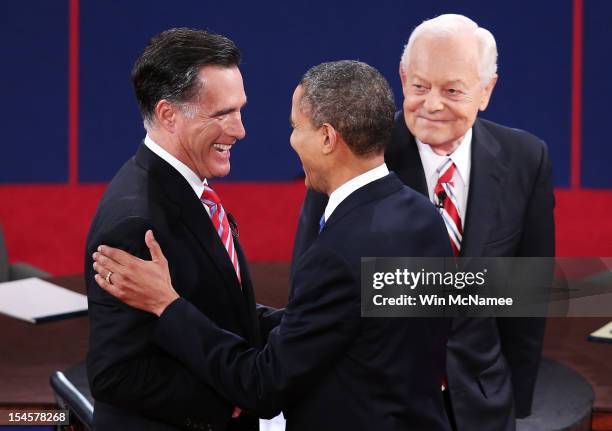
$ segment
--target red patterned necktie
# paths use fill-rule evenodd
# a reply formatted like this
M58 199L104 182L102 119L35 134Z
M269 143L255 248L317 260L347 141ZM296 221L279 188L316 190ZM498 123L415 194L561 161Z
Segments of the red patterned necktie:
M226 250L234 268L239 282L241 283L240 270L238 259L234 245L232 233L229 224L228 218L226 213L217 194L208 185L204 184L204 190L200 199L203 204L209 209L212 223L220 238Z
M439 177L434 190L434 202L438 208L444 220L451 243L454 254L458 256L460 251L463 232L461 219L458 209L458 201L454 191L454 185L452 179L457 167L449 157L437 170Z

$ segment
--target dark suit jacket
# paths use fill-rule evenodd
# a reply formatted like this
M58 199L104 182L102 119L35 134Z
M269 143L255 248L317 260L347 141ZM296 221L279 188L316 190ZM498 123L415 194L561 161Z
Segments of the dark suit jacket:
M161 316L156 336L157 342L187 365L216 389L240 405L268 418L284 410L288 430L320 431L333 430L449 430L440 390L445 364L445 344L450 328L450 319L360 318L360 260L362 256L411 255L448 256L452 253L443 224L429 201L402 184L393 173L355 191L335 209L322 232L298 261L292 296L279 326L272 330L264 349L254 349L240 337L220 329L183 298L172 303Z
M546 146L541 140L526 132L505 127L483 119L477 119L473 127L470 185L461 256L555 256L553 211L554 201L551 182L551 169ZM454 413L459 430L511 430L515 428L514 416L523 417L530 414L535 381L539 364L544 326L544 319L508 318L487 318L477 319L453 318L453 331L448 344L447 371ZM402 111L396 115L392 137L385 154L386 165L407 185L428 197L426 181L415 139L406 127ZM327 196L309 192L304 201L295 241L294 260L304 252L316 236L318 222L327 202Z
M130 308L100 289L94 281L91 255L98 245L105 244L123 249L142 258L151 259L144 241L144 233L149 228L153 230L169 262L173 284L181 296L186 298L221 327L241 335L253 346L260 345L261 337L248 267L238 241L235 241L242 272L242 291L227 254L203 206L185 179L173 168L142 144L136 155L122 167L110 184L100 203L87 239L85 278L88 289L90 324L90 348L87 359L90 388L96 401L94 419L96 430L115 430L226 429L230 419L232 404L199 380L180 363L152 343L150 338L156 322L155 316ZM245 414L239 421L231 420L232 429L257 429L257 418Z

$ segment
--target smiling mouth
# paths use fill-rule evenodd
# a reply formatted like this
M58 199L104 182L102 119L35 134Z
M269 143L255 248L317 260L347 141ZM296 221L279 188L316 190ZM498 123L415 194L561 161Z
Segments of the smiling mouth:
M425 120L431 122L446 122L450 120L439 119L435 119L424 117L419 117L420 119Z
M229 152L232 146L232 145L214 144L213 145L213 149L214 147L216 151L221 152Z

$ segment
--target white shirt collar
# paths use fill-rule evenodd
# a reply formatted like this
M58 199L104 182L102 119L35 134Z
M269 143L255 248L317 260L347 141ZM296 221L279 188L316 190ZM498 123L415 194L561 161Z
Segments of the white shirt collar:
M340 203L356 190L372 182L384 177L390 173L385 163L382 163L381 165L355 177L345 183L332 192L329 198L329 200L324 213L325 221L329 220L330 216Z
M470 167L470 161L472 138L472 127L466 133L455 151L449 155L439 155L434 152L430 145L424 144L420 140L416 139L417 144L423 167L426 178L430 178L433 174L443 163L449 156L454 163L466 189L469 187Z
M206 178L202 181L196 173L192 171L189 167L175 157L150 138L148 134L147 134L144 140L144 144L153 152L173 167L182 175L192 188L199 199L204 191L204 184L208 184Z

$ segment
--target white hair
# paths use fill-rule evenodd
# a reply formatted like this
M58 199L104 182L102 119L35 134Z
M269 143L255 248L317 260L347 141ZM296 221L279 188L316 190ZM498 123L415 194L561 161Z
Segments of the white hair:
M478 71L483 87L487 85L493 77L497 71L497 61L498 53L495 39L491 32L484 28L478 26L477 23L465 16L457 14L444 14L432 19L424 21L413 30L405 47L401 58L401 62L405 70L408 68L410 59L410 52L417 38L423 35L446 36L469 33L473 34L478 39L480 57L478 67Z

